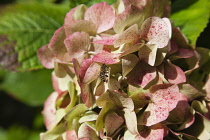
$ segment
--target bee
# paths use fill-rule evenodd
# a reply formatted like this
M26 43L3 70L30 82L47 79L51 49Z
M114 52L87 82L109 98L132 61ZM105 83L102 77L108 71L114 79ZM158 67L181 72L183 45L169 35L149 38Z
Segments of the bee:
M108 81L110 69L111 68L106 65L106 64L102 64L101 68L100 77L101 81L102 81L107 83Z

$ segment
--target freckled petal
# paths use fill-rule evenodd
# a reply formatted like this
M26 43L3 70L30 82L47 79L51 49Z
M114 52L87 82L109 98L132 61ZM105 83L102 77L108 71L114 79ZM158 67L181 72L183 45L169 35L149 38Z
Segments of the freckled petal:
M79 71L78 75L79 73L79 78L81 81L82 83L85 76L87 70L93 62L91 58L88 59L84 59L81 66L79 70Z
M145 5L146 3L146 1L144 0L123 0L123 2L126 8L127 7L130 5L134 5L138 7L141 7Z
M130 84L139 85L143 88L150 82L155 79L157 74L156 73L156 67L153 67L149 65L144 62L140 62L136 64L136 65L131 72L127 75L128 81Z
M100 65L97 63L92 63L88 69L87 69L84 77L83 82L87 84L91 82L97 78L98 78L100 73L101 65Z
M85 20L89 20L93 22L97 27L97 33L100 33L105 31L113 27L115 18L115 14L113 9L105 2L102 2L97 4L90 6L92 7L89 7L85 13Z
M96 54L93 58L93 61L107 64L114 64L120 62L119 57L120 54L116 54L107 52L102 52L104 53L100 53Z
M122 33L125 29L134 24L138 24L138 27L143 22L144 18L144 16L142 10L135 6L131 5L125 9L125 11L117 16L115 21L114 28L115 32L118 33Z
M68 52L71 59L80 57L81 56L87 51L88 51L88 46L90 43L90 39L88 34L84 32L76 32L66 38L64 41L66 47Z
M77 140L77 135L75 130L70 130L66 132L66 138L65 136L66 140Z
M139 58L144 61L148 63L149 65L154 66L154 65L156 61L157 47L157 45L152 45L154 44L148 45L150 44L146 45L145 45L139 49L138 54Z
M120 35L117 39L117 40L114 41L114 45L115 47L125 43L133 43L134 40L138 39L139 35L138 32L138 28L137 24L135 24L133 25L127 29L121 34Z
M157 44L158 49L159 48L162 48L166 46L167 46L168 42L169 42L170 38L171 27L169 27L168 22L164 21L167 19L164 19L164 20L158 17L150 17L145 20L141 26L141 34L142 38L149 42L147 43L150 44Z
M166 62L164 65L164 75L167 80L171 83L176 84L178 84L186 82L186 78L185 74L181 68L175 65L170 62Z
M50 49L48 48L48 44L44 46L39 49L37 53L38 53L38 57L41 63L44 67L49 69L54 68L54 56Z
M155 85L150 88L150 91L152 94L151 100L158 105L165 104L163 105L167 106L169 111L173 110L176 106L181 97L181 93L180 95L179 89L177 85L167 84L158 84L160 85Z
M118 35L116 35L109 37L101 36L102 39L100 40L93 41L92 43L100 44L107 45L114 45L114 41L116 40Z
M50 41L49 45L48 46L52 52L55 57L62 61L69 61L70 59L70 57L64 44L64 39L66 38L65 34L64 27L60 27L60 28L56 30L53 36Z
M146 109L142 115L138 118L138 125L142 125L151 126L158 123L163 121L166 120L169 114L169 113L168 109L166 105L160 105L153 103L149 103L148 107Z
M154 125L150 127L147 129L146 129L140 133L141 134L137 136L136 139L141 140L161 140L165 137L164 136L165 131L163 126L159 123L159 124Z

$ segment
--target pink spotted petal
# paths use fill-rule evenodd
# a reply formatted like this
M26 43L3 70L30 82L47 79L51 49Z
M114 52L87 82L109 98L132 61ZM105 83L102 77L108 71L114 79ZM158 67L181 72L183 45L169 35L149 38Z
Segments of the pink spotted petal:
M78 134L78 139L81 140L94 140L99 139L99 136L97 136L96 132L89 126L85 123L84 123L79 127Z
M97 63L92 63L88 68L85 73L83 80L83 82L87 84L91 82L97 78L98 78L100 73L101 65L100 65Z
M78 58L83 55L87 50L88 52L88 47L90 43L90 39L88 34L85 32L76 32L66 38L64 41L66 47L70 57L70 60L74 58Z
M136 139L141 140L163 140L164 135L165 131L165 128L159 123L157 124L156 124L152 126L147 129L146 129L140 133L141 134L137 136Z
M169 112L170 111L173 110L176 106L181 97L181 92L180 94L179 89L177 85L167 84L158 84L160 85L155 85L151 87L150 86L150 91L152 94L151 100L156 104L159 105L163 104L168 107Z
M44 46L39 49L37 53L38 53L38 57L41 63L44 67L49 69L54 68L54 56L50 49L48 48L48 44Z
M115 47L116 47L122 44L127 43L133 43L133 41L137 40L139 37L138 30L138 26L139 25L135 24L133 25L127 29L121 34L119 36L114 42Z
M80 95L84 104L88 107L91 107L93 105L95 98L94 100L93 94L90 88L90 85L84 83L80 83L81 93Z
M92 7L89 7L85 13L84 19L86 20L90 20L91 21L96 25L97 29L97 33L100 33L105 31L113 27L115 18L115 13L112 7L105 2L102 2L97 4L90 6Z
M122 33L125 29L126 28L132 26L133 24L137 24L139 26L141 25L144 19L144 16L142 10L137 7L133 5L131 5L127 7L123 13L117 15L114 25L114 31L117 33Z
M128 83L141 86L143 88L148 85L151 81L155 79L157 75L156 72L156 67L153 67L149 65L144 62L141 61L136 64L136 65L133 69L127 76Z
M163 121L166 120L169 114L169 111L167 106L163 104L161 105L159 105L155 103L149 103L149 104L146 109L143 113L138 119L138 125L142 125L151 126L158 123Z
M65 34L64 27L60 27L60 28L56 30L53 36L50 41L50 42L48 46L52 52L55 57L62 61L69 61L70 59L70 57L64 44L64 39L66 38Z
M115 35L110 37L102 36L100 37L103 39L94 41L92 43L100 44L107 45L114 45L114 41L116 40L118 35Z
M171 25L169 24L170 22L167 18L163 19L162 19L158 17L150 17L145 20L141 26L141 35L144 40L148 41L148 44L156 44L158 48L162 48L166 46L167 46L168 43L170 39L171 35Z
M178 84L186 82L186 77L184 71L179 67L175 65L170 62L166 62L164 65L164 75L167 80L171 83L176 84Z
M76 7L72 9L67 13L64 21L64 25L72 24L70 23L75 20L74 15L74 14L78 7Z
M93 61L107 64L114 64L120 62L119 56L121 55L119 54L111 53L104 51L104 52L96 54L93 58Z
M90 59L84 59L79 70L79 73L78 71L80 81L83 82L87 69L91 66L92 62L93 64L92 58L88 58Z
M47 99L44 104L44 108L42 112L42 113L44 117L44 123L47 129L47 130L51 130L56 124L56 110L55 106L56 100L58 96L58 93L57 92L53 92Z

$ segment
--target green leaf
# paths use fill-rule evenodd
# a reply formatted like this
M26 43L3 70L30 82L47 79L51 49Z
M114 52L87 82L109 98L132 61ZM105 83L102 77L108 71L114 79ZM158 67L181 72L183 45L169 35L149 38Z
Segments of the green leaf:
M7 35L10 41L16 41L14 46L15 50L18 54L18 62L21 64L18 70L29 70L43 68L39 61L36 54L38 49L42 46L48 43L52 36L55 30L62 26L65 15L67 13L68 9L62 6L57 6L49 4L47 5L42 4L42 5L38 4L34 5L30 4L26 5L15 5L11 7L6 8L3 15L1 16L0 25L0 34L4 34Z
M18 99L24 103L34 106L44 105L43 104L44 102L51 92L53 92L51 80L51 70L45 70L47 69L43 70L27 72L5 72L7 73L0 72L3 78L2 82L3 81L0 85L0 89L4 90L9 93L13 95L16 99ZM4 73L4 77L3 75Z
M208 0L188 0L184 1L182 0L178 0L173 3L172 8L173 14L172 12L171 19L175 22L175 26L181 27L180 28L181 30L186 36L189 40L190 46L191 44L194 48L195 47L196 41L200 34L204 29L207 25L209 17L210 17L210 1Z

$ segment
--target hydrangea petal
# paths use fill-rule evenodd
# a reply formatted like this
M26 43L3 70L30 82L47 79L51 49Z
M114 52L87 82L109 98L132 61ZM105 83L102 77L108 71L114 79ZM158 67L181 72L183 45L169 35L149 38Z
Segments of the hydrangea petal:
M93 58L93 61L107 64L114 64L120 62L119 58L120 54L111 53L107 52L104 51L104 52L96 54Z
M163 104L164 105L159 105L155 103L149 103L149 104L146 109L143 113L138 119L138 125L142 125L151 126L158 123L163 121L166 120L169 114L169 111L167 106Z
M87 33L83 32L76 32L66 38L64 41L66 47L71 59L75 58L79 58L78 57L83 55L88 49L88 47L90 43L89 35Z
M48 44L44 46L43 46L39 49L37 53L38 53L38 57L41 63L44 67L49 69L54 68L54 56L50 49L48 48Z
M81 140L98 140L99 138L99 137L94 130L85 123L84 123L79 127L78 134L78 139Z
M85 32L89 34L90 35L95 36L96 34L97 29L95 24L91 21L83 20L79 20L75 21L72 21L71 24L69 24L64 26L66 36L68 36L74 33L75 32Z
M186 82L186 78L185 74L181 68L175 65L170 62L166 62L165 64L164 62L164 75L165 77L169 82L174 84L178 84Z
M158 84L160 85L155 85L151 87L149 88L151 89L149 89L152 94L151 100L155 103L158 104L164 104L168 107L169 111L173 110L176 106L181 97L181 95L179 91L179 89L177 85L167 84Z
M107 136L111 136L124 122L124 120L121 116L117 115L115 112L111 112L107 114L105 118L105 124L104 122L106 133Z
M100 65L97 63L92 63L88 69L87 69L85 74L84 77L83 82L87 84L91 82L97 78L98 78L100 73L101 65Z
M57 92L53 92L47 99L44 104L44 108L42 112L42 113L44 117L44 122L47 129L47 130L51 130L56 124L56 112L55 103L58 96L58 93Z
M138 24L138 27L143 22L144 18L144 16L142 10L137 7L133 5L131 5L127 7L123 13L119 14L116 18L114 25L114 31L117 33L121 33L127 28L133 25L134 24Z
M135 24L133 25L124 31L124 32L120 34L118 38L114 41L114 46L116 47L122 44L127 43L131 43L135 40L139 38L138 29L138 28L137 24Z
M141 62L138 62L131 72L127 75L128 83L136 85L140 85L143 88L150 82L155 79L157 74L156 71L156 67L153 67L149 65L144 62L140 61Z
M105 2L103 2L93 5L86 10L84 19L86 20L90 20L91 21L96 25L97 29L97 33L100 33L105 31L113 27L115 18L115 14L113 9Z
M115 36L105 37L107 36L102 36L100 37L103 39L94 41L91 43L94 43L106 45L114 45L114 41L116 40L118 35L113 35Z
M164 135L165 131L165 129L160 123L155 125L154 125L143 131L136 137L136 140L138 139L139 140L163 140Z
M56 30L53 36L50 41L49 45L48 46L56 58L57 58L62 61L69 61L70 59L70 57L64 44L64 41L62 41L66 38L65 34L64 27L60 27L60 28Z
M148 63L149 65L154 66L156 61L156 59L157 49L158 49L156 45L150 44L146 45L145 45L139 49L138 53L139 59L144 61Z
M168 43L170 39L171 34L171 26L170 28L168 24L165 20L167 19L162 19L158 17L151 17L149 18L148 18L142 23L141 28L141 34L142 38L149 42L147 43L150 44L156 44L158 48L162 48L166 46L167 46Z
M70 130L66 132L66 137L63 139L70 140L77 140L77 135L75 130Z
M130 54L122 58L122 74L124 78L134 67L137 63L138 63L139 59L136 55L132 54Z
M146 1L144 0L123 0L123 2L126 8L127 7L131 5L134 5L140 8L146 4Z
M126 113L124 115L127 128L130 133L136 135L134 134L138 134L137 123L136 113L135 112L130 110L126 108L125 108L122 110Z

